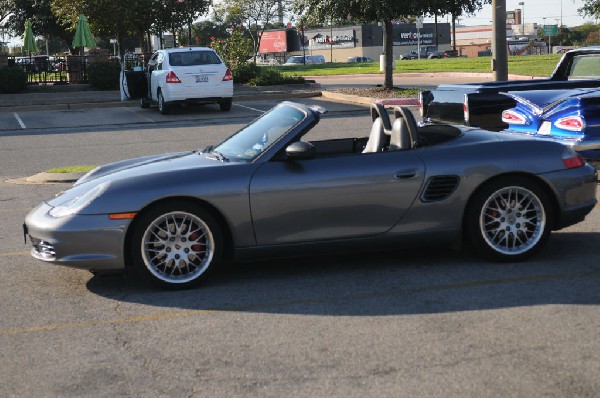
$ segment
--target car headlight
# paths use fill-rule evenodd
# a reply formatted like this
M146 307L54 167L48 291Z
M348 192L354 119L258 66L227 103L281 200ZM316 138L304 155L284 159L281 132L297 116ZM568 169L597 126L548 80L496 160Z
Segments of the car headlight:
M95 199L101 195L105 191L109 184L106 182L100 184L80 195L70 198L69 199L50 210L48 214L53 217L58 218L75 214L90 204Z

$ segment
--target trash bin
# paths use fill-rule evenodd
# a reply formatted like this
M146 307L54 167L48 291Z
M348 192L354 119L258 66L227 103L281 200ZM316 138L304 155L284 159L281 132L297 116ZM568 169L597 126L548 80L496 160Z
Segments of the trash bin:
M147 95L147 83L146 72L142 71L125 71L125 78L126 78L129 96L130 99L136 99L145 98Z

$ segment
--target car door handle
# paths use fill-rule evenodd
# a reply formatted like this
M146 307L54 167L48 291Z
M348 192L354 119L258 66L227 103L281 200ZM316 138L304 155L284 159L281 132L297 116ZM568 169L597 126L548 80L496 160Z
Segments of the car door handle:
M394 179L411 179L416 177L418 173L417 174L417 169L407 169L405 170L400 170L394 173Z

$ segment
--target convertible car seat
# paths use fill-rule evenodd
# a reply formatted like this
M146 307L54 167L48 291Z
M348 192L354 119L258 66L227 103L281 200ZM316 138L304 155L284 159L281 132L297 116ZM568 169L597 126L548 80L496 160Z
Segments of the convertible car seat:
M381 152L386 145L387 139L381 118L376 118L373 123L372 127L367 144L366 145L362 152L363 153Z
M396 106L394 110L394 114L396 118L392 126L391 133L389 150L406 150L415 148L417 141L417 125L412 113L408 108Z

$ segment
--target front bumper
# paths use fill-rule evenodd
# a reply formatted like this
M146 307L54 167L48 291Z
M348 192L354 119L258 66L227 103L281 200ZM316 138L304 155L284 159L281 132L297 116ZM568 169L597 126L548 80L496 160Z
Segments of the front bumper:
M47 213L53 208L44 202L28 214L25 220L24 229L33 246L31 254L34 258L47 262L76 268L92 270L120 269L124 267L124 242L127 228L131 220L110 220L108 215L75 215L57 218L53 217Z

